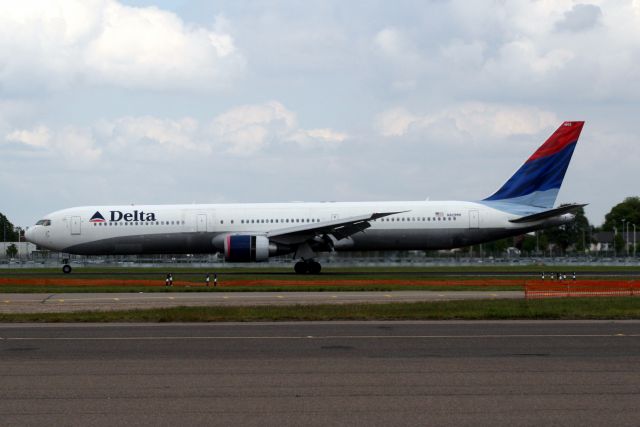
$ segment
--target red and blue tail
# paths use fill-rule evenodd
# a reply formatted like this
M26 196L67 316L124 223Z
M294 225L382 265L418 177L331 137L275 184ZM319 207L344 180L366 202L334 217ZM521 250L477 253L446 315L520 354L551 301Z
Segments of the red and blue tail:
M547 140L499 190L483 201L498 201L543 208L552 208L555 202L564 177L582 129L584 121L569 121L563 123Z

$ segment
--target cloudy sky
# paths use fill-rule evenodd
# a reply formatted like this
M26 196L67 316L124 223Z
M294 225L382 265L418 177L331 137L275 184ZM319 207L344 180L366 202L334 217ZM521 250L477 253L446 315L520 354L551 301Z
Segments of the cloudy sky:
M71 206L95 204L292 201L437 200L477 200L494 192L563 120L587 121L557 202L588 202L587 215L598 226L612 205L640 191L640 0L582 1L559 0L511 1L347 1L150 1L101 0L0 2L0 209L17 225L30 225L47 212Z

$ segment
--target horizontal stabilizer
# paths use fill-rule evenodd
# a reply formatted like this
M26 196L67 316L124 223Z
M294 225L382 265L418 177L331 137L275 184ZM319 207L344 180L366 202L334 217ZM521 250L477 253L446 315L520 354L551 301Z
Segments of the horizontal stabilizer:
M510 220L510 222L519 224L522 223L534 222L542 220L559 216L567 213L571 213L587 205L585 204L572 204L549 210L515 219Z

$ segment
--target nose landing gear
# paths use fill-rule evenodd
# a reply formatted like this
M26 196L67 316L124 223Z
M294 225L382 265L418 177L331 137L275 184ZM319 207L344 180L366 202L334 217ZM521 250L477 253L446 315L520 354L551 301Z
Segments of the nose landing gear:
M65 274L70 274L72 270L72 267L70 265L66 264L62 266L62 272Z
M321 271L321 264L315 261L311 260L298 261L294 266L294 269L297 274L319 274Z

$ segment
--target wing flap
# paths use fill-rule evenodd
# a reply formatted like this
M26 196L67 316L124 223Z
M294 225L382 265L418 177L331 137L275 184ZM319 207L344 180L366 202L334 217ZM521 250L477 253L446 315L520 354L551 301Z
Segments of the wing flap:
M401 213L407 211L400 211L398 212L385 212L368 214L350 217L317 223L306 224L277 230L266 235L270 240L286 244L292 244L301 243L318 235L331 234L338 240L348 237L358 232L363 231L371 226L370 221L387 216Z

